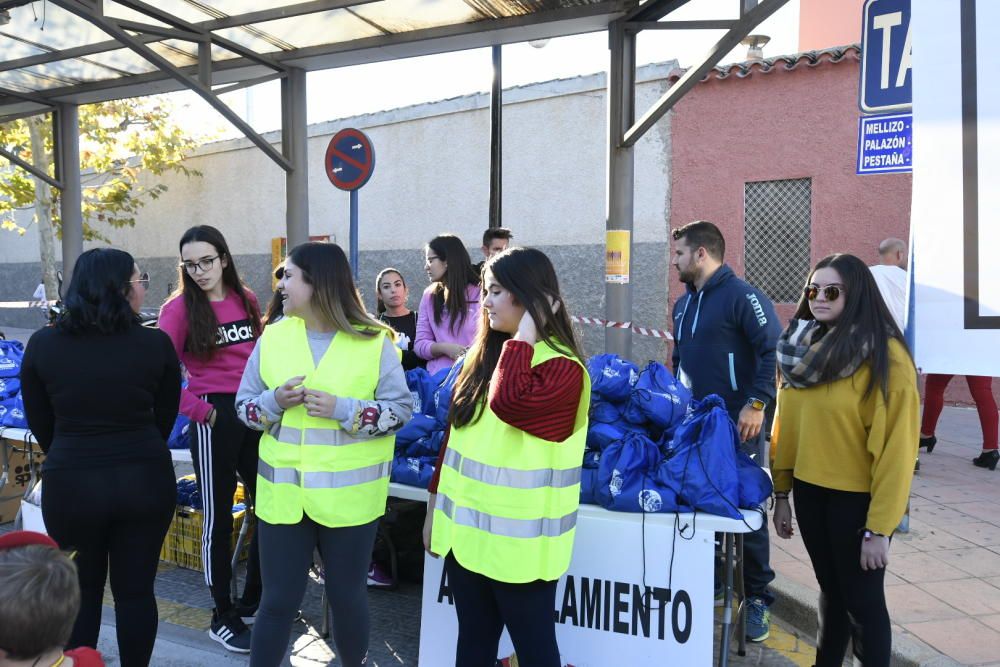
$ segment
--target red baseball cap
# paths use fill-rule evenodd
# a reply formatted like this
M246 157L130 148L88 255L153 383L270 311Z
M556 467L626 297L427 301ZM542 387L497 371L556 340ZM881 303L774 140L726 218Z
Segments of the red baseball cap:
M32 545L39 545L59 549L58 545L52 538L45 534L33 531L13 531L0 536L0 550L8 549Z

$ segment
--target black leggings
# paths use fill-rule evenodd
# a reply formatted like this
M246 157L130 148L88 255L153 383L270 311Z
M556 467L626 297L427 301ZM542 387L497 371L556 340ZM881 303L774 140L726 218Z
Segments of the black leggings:
M369 616L366 577L378 523L378 519L362 525L336 528L321 526L305 515L300 523L288 525L269 524L260 519L258 526L262 577L264 581L263 594L253 630L250 663L251 667L275 667L280 664L287 650L292 623L304 595L314 550L318 546L323 559L326 592L332 615L332 633L341 664L347 667L361 666L367 654L369 637Z
M864 667L889 667L891 651L891 627L884 594L884 568L866 571L860 568L861 531L865 526L870 499L870 494L832 490L795 479L793 489L794 505L797 522L820 588L819 607L819 629L815 667L839 667L843 661L849 639L853 639L854 655Z
M248 504L252 504L255 494L260 432L251 430L238 420L235 411L235 396L231 394L211 394L204 396L216 409L215 427L204 424L192 423L194 436L191 442L192 461L203 503L202 562L207 564L204 570L205 580L210 589L216 609L221 615L231 608L233 519L232 514L233 498L237 485L237 474L243 482ZM245 586L241 601L244 605L253 606L259 602L261 593L260 566L256 532L250 541Z
M43 517L48 531L62 549L77 550L76 562L81 590L81 606L67 648L85 646L97 648L105 584L109 570L111 589L115 603L116 629L122 667L144 666L149 664L157 631L158 617L154 588L160 550L174 513L176 490L172 465L165 452L161 461L82 469L45 471L42 498Z
M539 580L521 584L500 582L466 569L449 552L445 562L449 586L454 596L459 632L456 654L456 667L493 667L497 662L498 645L504 626L508 628L520 667L560 667L561 663L555 632L554 610L557 582Z

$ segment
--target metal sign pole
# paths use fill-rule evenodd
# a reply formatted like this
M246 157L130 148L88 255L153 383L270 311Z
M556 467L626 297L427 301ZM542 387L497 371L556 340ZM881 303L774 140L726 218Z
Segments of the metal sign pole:
M359 191L356 189L350 191L350 261L352 268L354 281L357 283L359 279L359 240L358 205Z

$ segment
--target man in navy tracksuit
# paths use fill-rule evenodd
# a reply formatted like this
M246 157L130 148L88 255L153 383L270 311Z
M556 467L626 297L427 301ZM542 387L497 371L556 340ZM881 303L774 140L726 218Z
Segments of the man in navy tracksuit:
M776 344L782 330L772 304L764 294L736 276L724 262L725 242L720 230L710 222L696 221L673 231L674 246L671 264L678 270L681 281L687 285L687 293L676 301L673 308L674 337L675 341L672 359L675 375L690 388L696 400L715 393L724 399L730 416L736 424L745 451L761 464L760 446L766 409L775 399ZM775 576L769 565L769 541L766 517L760 529L744 536L744 576L748 600L747 639L762 642L769 635L770 605L774 600L766 588Z

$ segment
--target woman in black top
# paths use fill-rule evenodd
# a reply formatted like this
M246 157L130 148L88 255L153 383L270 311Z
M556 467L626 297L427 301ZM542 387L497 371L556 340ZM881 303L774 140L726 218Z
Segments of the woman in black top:
M417 311L408 310L407 304L409 293L405 280L398 269L390 267L382 270L376 278L377 318L389 325L399 336L397 344L403 350L402 363L404 371L426 367L426 361L418 356L413 350L413 342L416 336Z
M46 528L62 549L75 549L82 602L68 647L97 646L105 581L109 568L121 662L124 667L149 664L158 625L154 583L161 546L172 519L176 493L173 469L166 441L178 412L180 385L179 363L169 338L161 331L140 326L137 315L148 287L149 274L141 273L130 253L106 248L87 251L78 258L65 299L66 311L55 325L34 332L26 348L21 375L23 397L28 425L47 456L43 469L44 482L42 508Z

